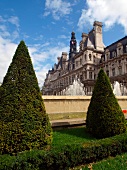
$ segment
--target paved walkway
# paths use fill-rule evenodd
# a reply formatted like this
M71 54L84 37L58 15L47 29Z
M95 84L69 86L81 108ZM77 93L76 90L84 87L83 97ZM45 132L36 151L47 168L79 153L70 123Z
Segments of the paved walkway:
M85 126L86 120L82 118L76 118L74 119L68 119L54 120L49 122L51 122L51 126L54 127L68 126L74 126L83 125L84 124ZM127 114L125 114L125 118L127 119Z
M54 127L66 126L79 125L85 124L86 120L85 122L85 119L81 118L76 118L74 119L67 119L55 120L51 121L51 126Z

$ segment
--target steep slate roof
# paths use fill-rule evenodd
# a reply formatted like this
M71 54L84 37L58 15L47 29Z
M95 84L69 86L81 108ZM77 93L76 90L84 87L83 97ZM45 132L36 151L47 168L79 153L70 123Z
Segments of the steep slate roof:
M121 43L123 46L123 53L126 53L127 37L126 35L125 37L124 37L113 43L108 46L104 49L104 53L103 54L101 57L100 64L102 62L102 58L104 58L105 61L105 54L106 50L109 50L110 54L110 58L112 58L112 52L115 51L117 55L117 49L116 51L118 43Z

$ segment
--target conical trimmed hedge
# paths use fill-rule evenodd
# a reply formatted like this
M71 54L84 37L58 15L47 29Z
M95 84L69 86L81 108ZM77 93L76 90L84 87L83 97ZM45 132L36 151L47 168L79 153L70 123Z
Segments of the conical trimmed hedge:
M29 53L24 41L21 41L17 48L13 58L12 62L9 67L0 89L0 132L1 130L0 137L0 150L2 154L9 153L15 153L20 152L25 150L36 149L43 149L49 147L52 141L52 131L48 116L46 112L44 104L38 84Z
M98 138L104 138L120 134L126 131L125 118L114 94L113 93L109 79L103 70L104 69L101 69L98 75L97 81L96 81L91 99L88 109L87 113L86 124L87 131L93 135Z

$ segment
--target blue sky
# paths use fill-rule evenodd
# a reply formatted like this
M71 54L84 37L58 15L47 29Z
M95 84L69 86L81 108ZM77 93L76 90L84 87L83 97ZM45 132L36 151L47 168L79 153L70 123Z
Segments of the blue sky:
M20 41L23 39L28 47L28 49L33 62L34 67L38 80L40 86L42 86L47 72L57 61L57 57L61 56L62 52L69 52L69 43L71 36L71 32L74 31L76 35L77 42L80 43L81 37L82 32L88 33L92 28L93 23L95 20L103 22L103 39L105 46L109 45L114 42L123 37L127 34L127 1L125 0L73 0L13 0L0 0L0 82L2 82L17 47Z

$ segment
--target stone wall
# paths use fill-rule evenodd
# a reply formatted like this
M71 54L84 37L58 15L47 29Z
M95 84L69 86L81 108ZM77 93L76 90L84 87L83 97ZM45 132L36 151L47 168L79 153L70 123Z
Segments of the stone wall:
M87 112L87 108L88 108L90 102L91 96L42 96L43 100L44 98L44 102L46 109L46 110L48 114L59 113L76 113ZM118 102L122 109L127 109L127 96L117 96Z

